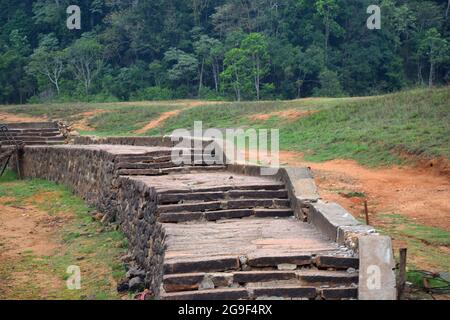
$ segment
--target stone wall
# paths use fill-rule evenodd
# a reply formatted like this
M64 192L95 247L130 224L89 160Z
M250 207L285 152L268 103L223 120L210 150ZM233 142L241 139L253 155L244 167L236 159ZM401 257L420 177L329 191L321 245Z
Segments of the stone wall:
M157 194L154 188L150 187L141 181L126 177L120 177L117 182L117 205L116 220L120 225L122 230L129 240L129 249L136 261L138 265L146 271L146 285L150 287L155 294L158 295L163 273L163 264L165 248L164 243L165 234L161 224L157 222L156 216Z
M114 171L114 155L100 150L90 150L75 146L67 147L25 147L21 166L23 176L29 178L40 178L66 185L76 194L81 197L90 205L104 214L104 221L117 223L127 238L130 252L140 269L146 270L146 283L157 295L162 277L162 268L164 249L164 231L161 225L156 222L156 191L142 182L131 178L117 176Z

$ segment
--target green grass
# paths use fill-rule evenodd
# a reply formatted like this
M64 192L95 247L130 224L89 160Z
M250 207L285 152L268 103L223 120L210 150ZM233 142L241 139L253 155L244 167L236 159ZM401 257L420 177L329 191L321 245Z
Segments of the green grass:
M3 205L16 205L37 208L54 218L58 217L62 219L63 225L57 226L56 239L59 248L49 256L40 256L29 250L25 250L16 260L6 260L0 267L0 278L12 285L12 290L8 290L8 297L16 299L119 299L114 282L124 277L125 271L119 257L126 252L127 242L122 234L112 228L107 228L92 218L92 209L86 206L82 200L74 195L66 188L50 182L35 179L31 180L15 181L13 173L8 172L5 176L0 179L0 197L6 197L14 199L8 203L3 202ZM69 265L78 265L81 269L81 290L67 290L65 283L68 276L66 272ZM34 275L41 275L34 281L25 281L13 282L12 269L16 273L29 274L32 280ZM0 294L2 288L0 284Z
M151 121L158 118L161 113L175 109L174 107L166 106L142 107L137 107L134 106L130 107L121 107L116 109L112 112L98 114L88 121L89 126L95 129L95 134L100 136L117 135L133 135L133 131L141 128Z
M423 225L417 223L411 219L402 215L393 213L381 213L376 216L377 231L390 236L399 247L407 247L407 281L411 282L415 290L411 294L410 299L430 299L431 297L424 292L424 278L426 278L430 287L445 287L447 283L420 271L421 270L436 272L450 272L450 256L447 249L450 245L450 233L442 229ZM396 257L398 260L398 254L395 250ZM448 295L449 293L441 292Z
M433 90L414 90L384 96L349 99L318 99L302 101L281 102L244 103L227 105L207 106L188 110L164 123L162 130L167 134L176 128L192 128L194 121L202 120L204 127L228 128L232 127L251 128L280 128L280 149L285 150L302 152L306 160L315 161L324 161L338 158L354 159L365 165L385 165L402 162L401 152L428 157L450 156L450 89L447 87ZM283 109L316 110L320 111L309 116L292 121L287 121L275 115L266 121L249 119L249 115L269 113ZM157 128L149 134L154 134L162 128Z
M106 112L95 115L87 123L95 130L84 132L86 134L95 134L100 136L115 135L133 135L133 131L137 130L152 120L158 118L161 113L180 108L179 106L174 106L172 102L159 104L154 102L142 105L136 105L132 103L113 103L109 104L105 103L97 104L93 103L34 105L0 106L0 111L15 114L27 116L46 117L50 119L64 120L70 124L83 118L82 113L90 111L101 110Z
M285 101L240 102L218 104L214 105L207 105L185 110L175 117L173 117L164 122L161 128L157 128L148 132L147 135L157 135L161 130L168 135L174 130L179 128L192 129L195 121L203 121L203 128L235 128L240 127L244 128L252 126L267 125L268 121L255 121L249 118L254 115L269 113L290 109L305 110L320 110L335 107L353 100L350 98L341 98L337 99L329 98L324 99L301 100ZM269 121L274 121L276 117L272 117Z
M413 239L419 240L427 244L435 246L450 246L450 232L437 228L423 225L415 223L412 219L399 214L378 214L377 217L388 223L390 229L392 234L399 234L405 237L409 237ZM449 264L450 266L450 259Z
M405 243L408 250L408 255L412 260L410 268L415 269L415 265L424 265L433 268L434 270L450 272L450 255L440 247L450 247L450 232L439 228L419 224L409 218L399 214L390 213L380 214L377 215L377 229L398 241Z

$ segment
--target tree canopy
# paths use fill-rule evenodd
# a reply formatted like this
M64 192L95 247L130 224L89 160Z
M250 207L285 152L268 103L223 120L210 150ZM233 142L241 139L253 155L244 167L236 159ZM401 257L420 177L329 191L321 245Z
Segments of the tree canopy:
M15 2L0 0L0 103L19 103L55 100L118 100L171 98L246 99L287 99L311 96L344 96L369 95L393 91L412 86L431 86L448 83L450 75L450 21L448 0L183 0L96 0L92 1L44 0L26 0ZM70 30L66 25L68 5L77 4L81 10L81 29ZM378 5L381 10L380 29L367 27L369 5Z

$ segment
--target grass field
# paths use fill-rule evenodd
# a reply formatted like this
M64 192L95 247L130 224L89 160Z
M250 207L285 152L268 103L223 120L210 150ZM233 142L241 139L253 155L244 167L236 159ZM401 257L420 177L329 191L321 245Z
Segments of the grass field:
M246 102L236 103L228 102L213 104L198 102L196 107L189 107L189 101L83 104L29 105L19 106L0 106L0 112L4 112L32 116L46 116L52 119L61 119L73 122L81 119L86 112L102 110L85 121L92 130L88 131L81 130L81 134L110 135L135 135L134 131L144 126L150 121L157 119L163 112L182 109L179 114L166 120L156 127L148 131L145 135L169 134L175 129L182 128L191 129L195 121L203 121L203 128L280 128L280 146L282 150L303 152L305 160L322 161L339 158L344 159L354 159L365 165L386 165L404 161L402 154L431 158L443 156L450 159L450 87L431 90L420 89L381 96L354 98L322 98L287 101ZM283 117L282 111L311 112L309 114L292 118Z
M112 229L105 228L100 222L93 221L91 213L92 209L88 208L81 199L75 196L66 188L47 181L34 179L18 181L12 172L8 173L0 179L0 203L2 207L2 215L7 214L7 210L21 209L30 221L34 221L37 225L30 233L30 237L39 234L39 226L48 223L52 231L43 235L46 244L54 248L47 254L43 254L27 249L15 255L8 255L8 247L11 251L16 247L14 242L20 236L21 226L17 225L17 236L7 238L0 238L0 250L7 253L6 257L0 254L0 299L121 299L116 290L116 281L124 277L125 271L119 257L125 253L127 245L126 241L121 233ZM81 290L68 290L66 284L67 276L67 266L76 265L81 268ZM36 213L42 213L44 216L36 217Z

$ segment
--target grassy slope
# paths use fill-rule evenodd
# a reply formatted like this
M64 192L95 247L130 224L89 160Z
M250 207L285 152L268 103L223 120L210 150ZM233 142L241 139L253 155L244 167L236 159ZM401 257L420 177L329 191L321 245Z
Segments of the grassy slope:
M66 188L47 181L37 179L17 181L12 173L8 173L0 179L0 198L7 197L8 201L3 205L19 206L30 205L57 218L59 214L70 215L70 220L66 220L60 230L56 231L59 244L58 250L49 256L39 256L31 251L24 251L17 260L8 260L0 265L0 279L10 282L11 270L32 276L33 274L40 275L41 281L27 281L23 284L24 279L9 284L13 288L8 290L8 298L19 299L119 299L113 279L118 280L124 277L125 271L119 257L124 254L127 244L122 234L117 231L105 229L100 223L93 220L89 209L82 200L72 195ZM65 271L69 265L80 265L82 275L81 290L67 290L65 282L68 276ZM51 201L35 201L40 197L44 196L51 193ZM57 283L47 282L56 277Z
M401 162L394 150L431 157L442 156L450 157L450 88L441 89L408 91L385 96L350 99L325 99L285 102L255 103L245 103L202 107L188 110L164 123L163 132L169 133L176 128L191 128L194 121L202 120L204 127L228 128L233 127L280 128L280 147L284 150L304 152L306 160L321 161L339 158L350 158L369 165ZM321 110L313 115L292 121L288 121L275 115L267 120L251 120L248 115L267 113L283 109ZM155 134L159 127L149 134Z
M150 130L147 135L169 134L176 128L192 128L195 121L203 121L203 127L228 128L280 128L280 146L282 150L303 152L306 160L321 161L339 158L354 159L366 165L381 165L401 162L399 155L402 152L430 157L444 156L450 159L450 87L430 90L420 89L382 96L357 98L325 99L307 99L288 101L225 103L217 105L206 105L188 109L162 123L160 127ZM86 134L109 135L133 135L133 131L140 128L166 111L183 108L182 102L140 102L101 104L68 104L17 106L0 106L0 111L30 115L41 115L68 120L78 120L82 112L97 110L106 110L111 112L96 115L87 123L96 130L89 132L81 132ZM310 116L290 121L275 115L266 120L251 120L250 115L265 114L290 109L320 111Z

